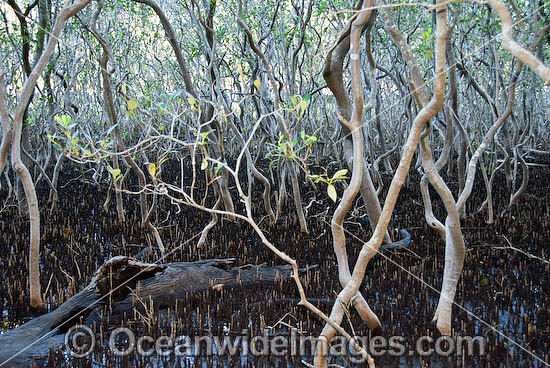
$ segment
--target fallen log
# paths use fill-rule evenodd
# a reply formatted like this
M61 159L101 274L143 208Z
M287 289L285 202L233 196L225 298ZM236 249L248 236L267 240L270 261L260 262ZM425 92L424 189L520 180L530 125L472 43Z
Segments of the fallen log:
M81 323L88 326L102 318L100 314L104 306L109 305L109 317L113 318L143 307L151 301L160 308L167 307L193 293L198 293L211 289L218 290L225 288L244 287L259 283L268 284L290 277L292 273L291 266L278 266L272 267L251 265L238 267L234 266L235 259L212 259L193 262L182 262L166 264L154 264L141 262L129 257L118 256L109 260L98 269L89 285L83 290L72 297L53 311L38 317L12 330L0 335L0 367L29 367L34 360L47 356L50 349L64 345L64 335L71 327Z

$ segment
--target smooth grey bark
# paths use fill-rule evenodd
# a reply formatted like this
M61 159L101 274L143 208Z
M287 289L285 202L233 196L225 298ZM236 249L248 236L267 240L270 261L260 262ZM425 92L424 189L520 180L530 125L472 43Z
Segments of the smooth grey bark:
M21 156L21 141L23 126L23 118L28 105L39 77L44 70L54 51L65 22L88 4L92 0L83 0L70 5L66 5L61 11L57 17L47 44L45 49L25 81L18 99L14 117L14 133L11 154L12 167L17 173L21 179L25 192L29 212L30 228L29 280L30 282L30 303L32 307L38 307L43 305L42 296L40 290L39 254L40 236L40 218L39 214L38 201L32 178L27 168L22 161Z
M2 127L2 140L0 144L0 175L2 174L6 165L9 149L11 145L12 139L12 130L7 106L4 97L6 93L4 83L5 77L4 73L0 73L0 120Z
M323 76L336 101L339 114L348 122L351 118L351 114L352 108L348 93L343 81L343 65L350 47L350 23L338 36L337 40L328 53L324 63ZM365 165L362 170L362 176L360 192L367 209L368 218L372 229L374 229L380 218L381 208L379 200L370 175L365 162ZM343 127L344 143L344 158L349 168L353 168L353 143L349 128ZM384 241L391 244L391 239L388 232L386 232Z
M404 147L400 162L396 170L386 197L380 219L370 240L364 243L354 268L350 282L339 292L337 300L332 309L330 316L331 321L339 326L344 316L344 310L342 305L346 305L357 292L364 278L367 264L377 252L381 245L401 188L407 176L413 156L415 152L421 132L427 122L440 111L443 104L443 97L445 86L445 66L446 62L445 51L447 31L446 22L446 6L444 0L437 0L438 10L437 17L435 56L435 69L434 94L428 104L423 107L415 119ZM330 340L331 330L328 324L323 328L320 338ZM316 356L315 367L321 368L326 366L326 360ZM368 362L371 367L375 364Z
M502 22L502 31L500 35L503 47L507 50L517 59L526 65L543 80L548 83L550 83L550 68L548 67L527 49L524 48L515 41L513 37L513 25L511 16L505 4L499 0L487 0L488 4L496 11Z

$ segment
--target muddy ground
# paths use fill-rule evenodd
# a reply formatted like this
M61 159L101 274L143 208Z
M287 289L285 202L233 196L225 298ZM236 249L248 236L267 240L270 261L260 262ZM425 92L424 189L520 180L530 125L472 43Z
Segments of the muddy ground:
M494 202L497 215L496 224L486 225L486 212L463 220L463 230L468 250L456 300L461 307L453 307L453 329L461 336L484 336L486 352L469 357L453 353L447 357L432 355L425 358L416 354L395 357L385 354L376 358L377 366L398 367L430 366L443 367L542 367L550 363L550 264L503 247L513 246L544 260L550 259L550 168L532 167L529 188L518 206L502 217L497 216L506 207L509 196L503 177L498 177L494 189ZM46 201L49 189L42 181L38 189L42 209L41 278L43 291L47 289L46 303L51 310L86 286L94 272L106 260L115 255L135 255L147 245L146 234L139 226L139 198L124 194L127 222L123 227L118 223L114 203L107 214L102 208L107 188L92 184L88 173L66 169L61 179L58 211L50 216ZM391 234L397 237L399 228L407 228L413 237L409 250L389 252L385 257L377 256L362 287L363 294L382 322L384 336L404 336L411 352L420 336L440 336L431 321L436 306L443 273L444 247L438 235L425 224L417 174L412 172L400 195L391 224ZM114 327L127 326L138 334L184 336L227 335L254 337L263 335L265 327L285 321L271 330L270 334L288 336L292 325L306 335L318 335L323 324L293 301L299 295L291 279L269 287L258 286L251 289L214 290L182 300L168 312L154 309L150 316L129 316ZM304 276L306 292L327 314L332 306L323 300L332 299L339 290L336 262L333 254L329 224L335 207L322 189L318 194L304 186L302 190L307 216L310 234L302 234L291 206L284 209L285 215L270 229L261 202L261 185L256 183L256 216L272 242L303 265L318 265L317 269ZM192 261L209 258L236 257L239 264L282 264L280 260L265 247L247 224L223 219L211 232L205 246L198 250L195 242L211 216L192 209L174 206L161 200L155 219L169 254L162 262ZM0 195L3 205L0 214L0 308L3 312L1 329L6 330L21 324L40 313L29 309L27 288L28 221L19 217L13 199L6 201L7 188L4 181ZM103 341L99 341L93 353L87 359L72 358L62 350L52 351L49 357L39 362L37 366L129 367L166 366L196 367L237 366L249 367L300 366L300 360L312 361L312 357L287 354L282 357L242 356L200 356L189 358L145 356L134 353L123 357L115 357ZM359 209L345 221L350 258L354 260L362 243L370 237L370 230ZM486 195L480 174L468 205L468 212L479 207ZM357 335L368 335L368 331L353 312L349 322ZM91 327L100 336L105 336L113 327L113 321L106 320ZM350 357L334 355L333 361L344 366L354 366ZM435 215L442 220L443 208L432 191ZM165 174L179 171L179 165L174 163L173 172L166 163ZM448 180L455 196L457 183ZM178 175L164 180L179 180ZM385 191L390 179L385 177Z

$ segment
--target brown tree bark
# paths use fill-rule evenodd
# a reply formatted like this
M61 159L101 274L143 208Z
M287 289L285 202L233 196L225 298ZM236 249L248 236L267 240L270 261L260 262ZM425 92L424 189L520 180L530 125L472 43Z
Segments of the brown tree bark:
M29 367L33 360L47 355L50 348L64 345L64 334L73 326L80 324L89 325L103 318L115 323L124 315L151 303L159 308L165 308L193 293L200 293L211 289L218 290L224 288L245 287L256 284L269 284L291 277L292 265L267 267L250 265L239 267L234 266L235 259L212 259L193 262L180 262L160 265L140 262L130 257L117 256L109 260L98 269L89 285L50 313L40 316L12 330L0 335L0 365L12 367ZM107 315L100 316L100 312L105 306L109 306Z

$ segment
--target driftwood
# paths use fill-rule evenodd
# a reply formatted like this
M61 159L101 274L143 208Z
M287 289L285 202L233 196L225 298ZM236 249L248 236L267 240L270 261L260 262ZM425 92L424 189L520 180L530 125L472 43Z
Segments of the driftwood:
M216 290L250 285L260 283L272 283L291 276L292 270L290 266L278 266L274 267L256 266L232 267L235 259L213 259L194 262L183 262L160 265L140 262L132 258L119 256L111 259L100 267L87 287L51 312L36 318L12 330L0 335L0 367L26 367L31 365L32 360L46 356L50 348L64 344L64 334L70 327L82 323L88 326L101 318L100 312L105 305L109 305L110 317L118 316L149 304L150 300L160 308L170 306L178 299L184 299L186 295L212 289Z

